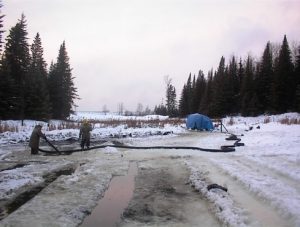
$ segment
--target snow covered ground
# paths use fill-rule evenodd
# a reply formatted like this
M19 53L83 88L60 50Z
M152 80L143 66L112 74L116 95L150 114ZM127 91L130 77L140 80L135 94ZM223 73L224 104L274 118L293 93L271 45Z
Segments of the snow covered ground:
M54 130L51 128L57 128L61 127L64 122L56 120L51 120L48 122L25 120L22 127L21 125L21 121L11 121L0 121L0 125L8 127L13 130L0 133L0 144L14 144L22 142L28 142L32 131L35 125L39 124L43 126L42 130L50 141L62 141L70 139L78 139L79 133L79 129L58 129ZM165 127L161 128L157 127L131 128L124 125L119 125L116 127L103 127L99 124L93 124L93 130L91 133L91 139L97 140L109 137L121 137L130 135L132 137L142 137L152 135L159 135L167 132L178 133L183 133L185 130L183 125L179 125L175 126L166 124ZM116 120L122 121L123 120L141 120L145 121L152 120L158 120L163 121L169 118L165 116L153 115L140 117L132 116L109 115L97 114L97 112L79 112L75 115L71 115L70 118L73 121L82 121L83 119L107 121Z
M166 168L172 163L179 166L172 168L180 174L182 168L186 168L189 174L188 181L202 196L210 207L207 212L211 212L220 225L237 226L300 226L300 124L280 124L292 119L300 122L300 114L294 113L272 116L262 116L253 118L235 117L222 119L229 132L239 135L245 146L236 148L236 152L230 153L208 153L191 150L131 150L112 148L108 148L77 153L67 156L30 156L26 145L33 126L37 122L25 121L25 126L15 133L0 133L0 195L1 215L6 218L0 221L0 226L49 226L76 226L80 224L85 216L91 212L98 199L102 197L109 184L110 179L115 175L125 175L131 160L139 163L139 171L152 171L166 163ZM222 145L232 144L232 141L225 141L226 135L219 132L201 132L187 131L183 127L167 126L163 129L151 128L132 129L121 126L117 128L109 128L93 129L93 139L108 138L113 133L120 135L124 133L136 133L137 137L117 138L120 143L140 146L165 145L195 146L209 148L218 148ZM5 208L19 197L25 191L31 191L35 196L7 217ZM66 130L44 131L47 136L53 140L62 140L78 136L78 129ZM120 226L142 226L146 224L125 217ZM228 193L218 189L207 190L207 186L212 183L217 183L228 188ZM156 221L152 221L152 226L175 226L174 221L160 223ZM184 221L191 226L204 226L192 223L191 215L187 215ZM173 131L172 135L157 135L155 130L166 131ZM183 210L189 205L177 207ZM169 160L161 162L163 156ZM40 186L41 192L35 192ZM11 125L17 122L6 122ZM186 211L186 215L192 211ZM177 226L182 226L180 222Z

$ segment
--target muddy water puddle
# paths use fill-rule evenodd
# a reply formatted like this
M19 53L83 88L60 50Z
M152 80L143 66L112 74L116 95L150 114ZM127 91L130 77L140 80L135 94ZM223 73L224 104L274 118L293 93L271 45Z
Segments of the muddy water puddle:
M99 202L90 215L85 218L81 226L83 227L104 226L106 227L115 226L121 221L121 216L124 210L128 205L132 197L135 186L135 176L137 175L138 169L136 162L131 162L129 166L128 174L125 176L115 176L111 181L108 189L105 193L103 198Z

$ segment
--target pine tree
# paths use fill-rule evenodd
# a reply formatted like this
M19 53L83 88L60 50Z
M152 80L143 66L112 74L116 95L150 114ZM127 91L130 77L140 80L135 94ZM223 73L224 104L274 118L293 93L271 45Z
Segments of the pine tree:
M75 88L72 75L68 56L65 45L65 41L60 47L59 52L56 64L52 64L49 70L49 89L50 99L52 110L52 114L53 118L58 119L66 119L72 112L72 108L75 104L74 99L78 98L77 92L77 88Z
M4 75L9 77L9 80L12 84L11 89L6 96L10 103L9 110L12 113L10 117L16 119L24 119L25 104L25 100L24 95L26 87L25 86L25 81L27 76L30 59L29 46L27 41L27 37L26 24L25 16L22 14L21 18L15 26L10 29L10 32L6 40L6 44L4 53L2 61L2 71L9 74Z
M286 36L284 36L284 39L280 49L278 61L275 67L274 80L272 86L272 99L273 107L276 113L283 113L294 109L296 85L295 84L295 80L293 70L293 66L291 58L291 53Z
M32 57L29 70L27 82L27 89L25 95L26 107L25 112L27 117L31 119L49 119L50 110L49 97L47 83L47 65L43 57L43 50L41 40L38 32L35 38L31 47Z

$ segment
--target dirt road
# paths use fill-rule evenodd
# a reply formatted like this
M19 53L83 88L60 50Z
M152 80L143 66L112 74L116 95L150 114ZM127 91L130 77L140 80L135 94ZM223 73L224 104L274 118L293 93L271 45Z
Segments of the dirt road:
M131 150L110 148L96 150L73 154L68 156L43 156L31 157L25 152L14 153L11 159L28 162L25 166L18 166L18 172L35 175L34 177L44 176L50 173L68 168L73 170L67 174L59 174L47 184L37 184L44 186L30 200L0 221L0 226L79 226L91 212L105 193L113 176L119 176L126 175L130 163L136 163L138 168L132 198L124 211L121 221L117 220L112 226L224 226L297 226L297 214L281 212L285 207L285 202L275 198L272 192L263 194L271 187L275 188L280 184L286 184L289 190L280 193L291 193L295 197L299 197L299 184L289 176L279 173L241 153L246 148L237 148L238 153L207 153L198 151L176 150ZM232 143L225 140L225 135L208 133L191 133L176 137L160 137L148 139L132 140L125 139L117 142L133 145L166 145L197 146L211 148L218 148L219 146ZM261 182L262 191L255 191L255 187L241 176L246 173ZM220 189L207 190L207 186L213 183L229 188L227 192ZM274 178L274 185L264 185L262 180L267 177ZM2 204L18 197L11 193L1 200ZM36 186L29 184L13 192L17 194ZM0 174L11 177L9 168L5 167ZM101 214L95 215L101 217Z

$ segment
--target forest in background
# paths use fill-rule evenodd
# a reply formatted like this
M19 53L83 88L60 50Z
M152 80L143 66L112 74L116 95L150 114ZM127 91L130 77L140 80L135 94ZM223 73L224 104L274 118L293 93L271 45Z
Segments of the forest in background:
M155 107L154 112L158 114L184 117L192 113L202 113L211 117L223 117L229 115L256 116L262 114L278 114L288 112L300 112L300 46L296 47L292 55L286 35L284 35L283 41L280 47L268 42L259 61L255 61L254 57L248 55L247 59L237 59L233 55L228 64L225 64L225 59L222 55L217 71L213 70L209 71L207 76L200 70L197 77L189 74L187 82L183 85L178 104L176 100L176 91L169 78L167 81L166 92L166 102Z

